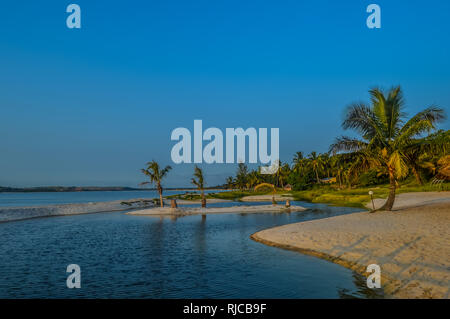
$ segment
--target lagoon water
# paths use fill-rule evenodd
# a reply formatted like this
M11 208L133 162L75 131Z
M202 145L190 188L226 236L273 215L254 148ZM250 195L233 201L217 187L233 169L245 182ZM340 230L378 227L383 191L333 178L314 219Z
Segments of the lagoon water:
M122 212L44 218L0 224L0 298L340 298L353 297L364 298L382 296L365 287L365 278L347 269L327 261L298 253L268 246L253 241L248 237L254 232L274 226L354 212L352 208L329 207L325 205L294 202L312 209L305 212L286 214L236 214L208 215L205 221L201 216L189 216L176 219L127 215ZM66 285L66 267L70 264L78 264L81 268L81 289L68 289ZM213 205L230 205L230 203L219 203Z

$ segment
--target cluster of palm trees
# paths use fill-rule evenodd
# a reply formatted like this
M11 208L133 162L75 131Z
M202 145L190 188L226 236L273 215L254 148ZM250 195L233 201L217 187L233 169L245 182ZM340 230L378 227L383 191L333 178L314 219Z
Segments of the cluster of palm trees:
M239 164L235 177L227 177L225 186L229 189L249 190L262 183L268 183L281 188L289 184L295 189L304 189L313 185L333 181L341 188L361 184L363 177L371 176L374 183L389 181L390 189L387 201L380 209L391 210L394 203L396 189L400 180L412 175L421 186L426 178L436 182L450 179L450 131L435 131L435 125L445 119L444 109L434 106L427 108L408 119L403 111L404 101L400 87L395 87L386 92L377 88L370 90L370 104L356 103L348 106L342 126L344 130L353 129L361 138L356 138L344 136L338 137L330 147L328 152L320 154L312 152L306 157L301 151L295 154L292 165L280 162L276 173L272 175L260 174L259 169L251 170L243 163ZM154 183L160 195L161 206L163 206L161 181L171 168L170 165L161 170L158 164L153 161L147 164L148 168L141 171L150 178L150 183ZM195 167L192 183L201 191L202 207L206 205L203 173L200 168Z
M229 189L249 190L262 183L266 183L274 185L274 186L283 188L284 186L288 184L288 180L291 173L291 169L289 164L279 162L279 167L276 173L272 175L264 174L259 173L260 169L249 170L247 165L243 163L239 163L237 172L235 177L229 176L226 180L225 187Z
M445 119L444 109L434 106L427 108L408 119L403 111L404 103L401 87L395 87L386 92L380 89L376 88L369 91L371 99L370 104L358 103L348 106L342 126L345 130L352 129L361 137L355 138L344 136L337 138L330 147L329 152L321 154L314 152L305 157L302 152L298 152L294 155L292 166L280 163L278 172L271 176L258 174L258 170L248 171L245 165L241 164L235 179L229 176L226 183L229 188L249 189L260 183L267 182L271 183L278 187L282 187L286 182L292 184L295 189L303 189L315 184L329 183L331 176L341 188L360 184L363 177L372 176L373 183L381 183L389 180L390 190L387 202L379 209L386 210L391 210L394 202L396 189L399 181L413 174L417 183L422 185L425 178L431 178L432 182L450 180L450 131L440 131L432 133L437 123Z

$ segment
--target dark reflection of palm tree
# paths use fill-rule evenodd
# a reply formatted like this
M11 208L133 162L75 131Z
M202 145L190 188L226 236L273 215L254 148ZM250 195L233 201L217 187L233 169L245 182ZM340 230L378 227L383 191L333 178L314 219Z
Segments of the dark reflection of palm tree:
M341 299L358 299L362 298L375 299L380 299L385 298L384 292L382 288L377 289L377 288L372 289L367 287L367 278L359 273L353 272L352 276L354 284L357 288L357 293L356 295L347 289L342 288L338 288L338 294Z
M198 288L202 290L207 290L208 282L208 276L206 273L208 266L207 238L206 239L207 228L206 219L202 218L198 220L200 221L193 224L194 232L195 235L192 242L193 245L192 262L190 266L192 273L196 274L195 285Z
M200 255L204 255L206 250L206 219L202 217L202 218L200 222L197 226L195 239L196 245L197 250L202 254Z
M146 265L150 271L151 278L144 278L148 281L152 281L152 286L154 287L156 295L162 294L165 289L165 284L164 280L159 280L155 281L154 278L164 278L161 273L165 268L165 260L166 256L163 253L165 249L165 231L166 233L164 218L160 218L149 224L149 226L147 230L148 234L148 238L147 245L146 249L148 250Z

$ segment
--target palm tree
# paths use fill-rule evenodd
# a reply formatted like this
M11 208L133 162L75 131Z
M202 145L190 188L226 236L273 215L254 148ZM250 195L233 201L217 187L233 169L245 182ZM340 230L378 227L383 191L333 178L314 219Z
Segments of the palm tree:
M326 172L327 178L330 178L331 162L331 161L330 157L328 153L324 153L319 156L321 163L322 161L323 170Z
M248 174L248 170L247 166L243 163L239 163L238 166L238 170L236 176L236 180L235 178L236 185L240 190L244 190L247 186Z
M404 101L400 87L394 87L386 93L376 88L369 91L371 98L371 106L363 103L353 104L348 107L346 115L342 125L344 129L353 129L361 135L362 139L343 137L337 138L334 144L330 147L330 151L348 151L353 152L366 159L369 166L383 169L388 173L390 182L390 189L387 201L379 210L391 210L395 200L396 185L399 179L406 176L408 172L404 153L408 147L416 143L417 137L424 133L435 129L435 124L445 118L444 110L435 106L429 107L404 122L405 116L403 112Z
M167 174L171 169L171 166L167 166L163 169L161 171L159 164L155 161L151 161L146 164L148 168L144 169L140 169L142 173L150 178L150 181L141 183L140 185L151 184L155 184L159 194L161 207L164 207L163 196L162 197L163 191L163 189L161 184L162 180Z
M256 170L252 170L249 174L247 180L247 187L250 189L254 187L260 183L260 176L258 171Z
M293 162L293 168L296 172L297 171L301 168L304 158L303 153L300 151L299 151L294 155Z
M310 153L309 158L310 162L309 163L315 173L316 177L316 181L319 185L321 181L317 172L323 168L323 164L321 158L317 155L318 154L314 151Z
M308 159L304 158L302 151L298 151L294 156L293 161L293 165L292 170L296 173L301 173L306 166L307 164L307 160Z
M206 200L204 192L204 182L203 171L197 166L195 166L194 173L194 179L193 177L191 181L201 192L201 207L204 208L206 207Z

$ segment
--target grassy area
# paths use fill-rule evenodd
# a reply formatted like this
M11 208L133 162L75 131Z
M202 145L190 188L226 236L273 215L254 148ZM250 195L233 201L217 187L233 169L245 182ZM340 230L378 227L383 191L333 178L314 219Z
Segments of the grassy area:
M381 185L366 187L361 187L349 189L338 190L328 185L318 186L312 189L303 191L292 191L291 193L296 200L305 201L316 203L325 203L340 206L360 207L365 209L365 204L370 203L370 196L368 193L370 190L374 192L374 198L387 198L389 190L389 184ZM446 183L438 186L427 184L422 186L413 184L401 185L397 190L397 194L401 193L414 192L441 191L450 191L450 183Z

